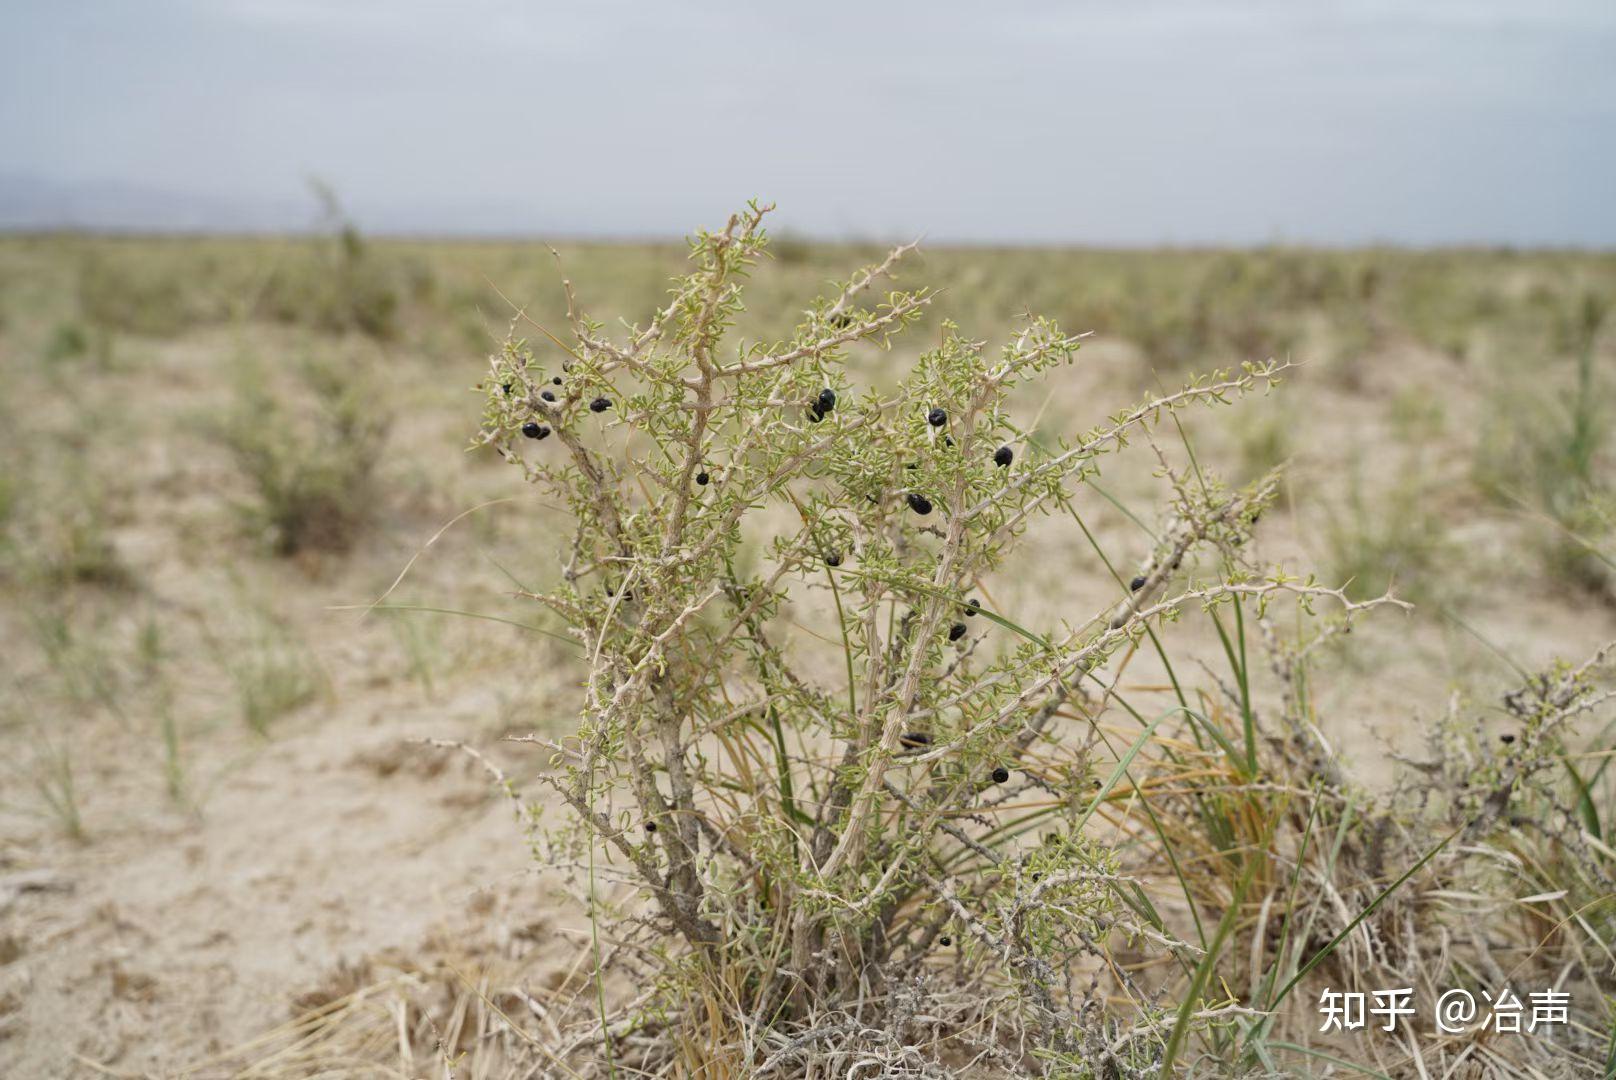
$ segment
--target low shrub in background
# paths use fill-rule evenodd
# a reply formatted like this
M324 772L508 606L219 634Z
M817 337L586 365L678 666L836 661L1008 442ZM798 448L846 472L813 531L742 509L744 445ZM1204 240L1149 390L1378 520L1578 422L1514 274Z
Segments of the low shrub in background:
M392 418L375 385L358 364L343 358L308 359L297 366L295 385L282 393L273 388L263 369L248 364L241 374L234 403L226 414L208 422L209 433L226 448L250 486L252 496L240 506L249 526L278 554L346 551L375 515L380 501L374 475Z

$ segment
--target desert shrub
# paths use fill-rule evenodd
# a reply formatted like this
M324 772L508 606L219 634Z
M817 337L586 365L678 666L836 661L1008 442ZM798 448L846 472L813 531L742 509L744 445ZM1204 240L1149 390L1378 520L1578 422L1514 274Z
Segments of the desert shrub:
M398 335L402 293L406 283L392 261L375 253L355 227L346 224L333 235L317 237L302 242L281 260L263 287L257 311L271 320L306 326L326 332L357 332L379 340L390 340Z
M104 481L80 459L70 456L56 469L45 468L48 457L33 458L13 452L11 466L0 483L0 552L9 556L0 567L0 577L49 588L83 585L120 589L134 586L136 576L113 540L113 498Z
M205 320L209 315L200 302L202 297L190 290L184 266L141 258L139 253L118 249L102 250L93 248L85 253L78 266L77 293L79 311L90 328L103 334L113 331L163 337L173 336Z
M345 358L308 359L296 367L296 385L277 393L262 369L249 363L241 370L232 407L224 416L209 421L206 428L229 452L251 487L252 498L240 506L248 524L277 554L290 555L308 551L345 552L374 517L379 503L375 474L391 419L374 383L359 364Z
M264 283L258 302L258 312L276 320L308 326L328 332L359 332L380 341L397 337L401 305L405 299L426 300L436 287L428 268L417 262L378 254L343 209L333 189L316 181L312 190L322 206L323 225L317 234L291 248Z
M62 322L55 327L45 347L45 356L48 361L59 361L80 357L88 353L90 348L90 333L81 322Z
M492 359L481 435L569 513L560 583L529 596L566 622L589 660L577 732L549 746L555 771L544 775L573 813L549 850L587 882L595 933L596 1012L545 1052L600 1074L617 1069L741 1076L807 1068L936 1076L966 1065L1047 1076L1156 1075L1195 1041L1224 1061L1263 1067L1289 1031L1270 1018L1305 974L1324 963L1383 969L1387 961L1337 947L1386 900L1386 875L1424 864L1423 833L1352 788L1316 733L1305 673L1312 653L1385 598L1354 602L1338 590L1257 564L1251 527L1278 487L1273 473L1233 491L1196 466L1161 465L1165 524L1152 547L1123 564L1094 547L1116 581L1093 613L1030 629L984 600L990 579L1014 578L1018 542L1043 514L1069 515L1091 541L1077 498L1108 456L1191 408L1217 404L1273 384L1280 367L1256 364L1198 379L1043 450L1022 436L1008 395L1072 362L1079 342L1046 320L1028 319L994 352L952 326L885 392L851 386L846 361L853 349L888 345L927 308L925 289L868 296L901 252L811 305L788 340L725 347L751 270L767 243L757 206L691 242L692 267L655 318L615 339L577 308L561 355L514 337ZM1205 621L1224 641L1231 671L1202 691L1179 682L1161 641L1175 621ZM1142 708L1103 675L1111 661L1154 649L1170 675L1169 701ZM1260 705L1252 654L1266 644L1278 689ZM1288 926L1279 937L1251 921L1256 897ZM630 881L641 905L601 891L605 878ZM1150 883L1177 878L1181 907ZM609 1008L607 981L636 985ZM1300 642L1276 628L1312 626ZM1250 1008L1223 1000L1238 985Z
M993 351L945 321L929 349L875 390L854 385L850 356L891 343L926 312L926 289L871 294L903 250L810 305L786 339L727 343L766 240L757 206L691 243L691 265L657 315L614 336L573 303L570 337L511 338L491 359L479 445L492 445L545 493L563 562L557 583L523 594L565 623L586 658L578 726L564 739L526 738L552 755L542 777L571 812L539 845L580 886L592 923L589 991L550 1000L532 1067L591 1075L912 1075L1165 1076L1184 1063L1201 1072L1291 1075L1342 1055L1301 1000L1324 986L1476 986L1507 963L1547 981L1576 979L1576 1025L1560 1037L1494 1051L1502 1064L1568 1076L1603 1052L1598 987L1612 927L1556 906L1554 927L1470 916L1511 910L1523 879L1553 876L1556 858L1585 860L1576 890L1546 903L1596 901L1616 864L1603 842L1569 835L1571 815L1607 823L1614 799L1608 773L1577 790L1559 773L1580 719L1610 707L1598 681L1610 652L1527 679L1504 702L1515 723L1509 743L1476 732L1477 718L1456 701L1432 752L1382 797L1355 784L1320 732L1317 664L1366 611L1401 601L1363 599L1261 562L1253 526L1280 484L1273 471L1236 490L1159 441L1185 412L1271 386L1282 366L1247 364L1128 407L1069 440L1027 437L1014 404L1074 360L1079 339L1030 317ZM1066 521L1114 582L1102 596L1074 587L1036 627L991 600L1014 592L1033 528ZM1155 451L1163 524L1127 558L1106 552L1087 519L1109 502L1087 498L1109 455L1141 441ZM1168 644L1193 626L1222 645L1227 667L1193 681ZM1385 1067L1397 1075L1437 1075L1462 1065L1465 1048L1441 1041ZM1532 875L1502 873L1487 844L1520 841ZM1141 690L1120 672L1147 655L1159 663L1159 682ZM1532 812L1561 832L1534 839L1520 822Z

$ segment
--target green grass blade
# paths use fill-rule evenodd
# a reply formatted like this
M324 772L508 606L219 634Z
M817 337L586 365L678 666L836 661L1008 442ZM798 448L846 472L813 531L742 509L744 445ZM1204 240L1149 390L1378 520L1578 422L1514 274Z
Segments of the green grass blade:
M490 614L422 605L396 604L385 604L339 605L330 610L377 610L408 611L444 614L501 623L547 636L567 643L581 651L583 646L575 639L559 632L542 627Z
M1160 1072L1163 1077L1172 1075L1174 1061L1188 1033L1190 1021L1222 949L1238 918L1245 895L1253 880L1260 861L1254 854L1245 857L1246 866L1214 936L1186 991L1164 1053Z

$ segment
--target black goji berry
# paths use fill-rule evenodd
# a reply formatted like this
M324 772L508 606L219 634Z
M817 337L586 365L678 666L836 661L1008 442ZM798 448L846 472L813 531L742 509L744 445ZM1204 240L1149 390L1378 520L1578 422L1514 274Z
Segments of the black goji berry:
M967 617L975 616L981 608L980 599L972 598L966 602L966 609L964 613Z
M563 380L561 376L554 376L551 381L553 385L559 386L563 384Z
M944 935L939 938L939 944L944 948L951 946L952 942L951 936Z
M923 516L930 514L933 508L931 502L923 496L916 493L910 493L907 497L907 502L910 508L917 514Z
M646 821L644 827L648 833L654 833L657 829L657 824L653 821Z
M832 553L825 556L825 562L827 566L834 568L840 566L842 561L841 556L835 553Z
M546 401L552 403L556 401L554 394L549 389L541 392L541 398Z
M999 784L1007 782L1010 777L1009 770L1002 766L994 768L991 775L993 782Z
M601 413L612 407L612 402L607 397L597 397L590 402L589 408L592 412Z
M1143 588L1147 580L1145 576L1136 576L1131 581L1129 587L1131 592L1136 592Z
M925 732L906 732L900 735L900 744L906 749L918 749L932 744L932 736Z
M967 626L963 623L953 623L948 632L948 639L950 642L957 641L967 633Z
M704 471L696 473L695 482L701 486L706 486L709 482L710 478L708 473Z
M946 424L948 419L946 411L941 408L932 408L927 415L927 422L934 427L941 427Z
M542 440L550 434L550 428L534 421L527 421L521 428L523 435L531 439Z
M993 458L995 464L1000 467L1007 467L1012 463L1014 456L1013 450L1007 445L1001 447L996 450Z
M829 388L825 388L819 394L816 403L817 410L822 414L827 414L834 410L837 400L835 392Z
M1500 736L1500 741L1507 745L1508 744L1512 744L1515 740L1515 735L1507 733Z

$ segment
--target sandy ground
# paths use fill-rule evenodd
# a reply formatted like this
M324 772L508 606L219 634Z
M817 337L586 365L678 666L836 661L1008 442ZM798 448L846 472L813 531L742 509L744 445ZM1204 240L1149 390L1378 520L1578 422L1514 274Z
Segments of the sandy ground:
M389 623L329 608L375 597L441 522L481 499L523 494L515 474L467 461L459 446L476 421L470 371L410 361L395 383L400 415L384 470L390 517L348 558L285 565L264 559L233 531L226 503L240 491L228 468L181 421L219 400L206 366L233 344L225 335L142 344L139 370L109 375L103 401L133 400L113 539L140 582L133 594L72 598L113 640L127 643L145 612L163 612L173 642L162 664L184 732L185 798L164 797L159 748L148 719L28 692L21 707L53 720L71 748L87 838L71 841L21 786L8 793L0 823L0 1074L16 1078L118 1075L225 1077L283 1047L286 1021L404 971L434 986L471 986L489 969L541 996L567 980L587 923L535 862L510 805L463 756L410 743L424 736L463 741L489 751L533 797L538 756L499 739L509 731L556 730L577 712L576 679L554 647L503 626L432 621L425 680ZM1420 458L1475 576L1490 587L1466 602L1470 624L1528 663L1582 654L1616 633L1616 611L1588 598L1569 598L1519 556L1521 524L1442 484L1467 468L1475 399L1455 394L1451 359L1410 344L1380 355L1350 392L1318 371L1298 371L1286 410L1301 429L1297 476L1333 476L1350 446L1368 455L1371 475L1394 476L1409 460L1385 428L1386 402L1398 393L1444 396L1448 431ZM1496 690L1508 674L1434 613L1376 618L1335 663L1324 726L1370 781L1388 774L1388 748L1411 750L1454 686ZM261 607L305 642L325 682L315 700L278 719L263 739L232 718L231 692L207 633L235 649L255 631L230 612ZM399 596L486 608L503 588L482 552L543 566L552 546L529 531L543 511L521 503L493 510L495 525L461 527L427 553ZM995 601L1031 620L1056 616L1047 595L1106 596L1105 578L1066 522L1040 524L1017 577L996 584ZM1062 382L1048 408L1076 416L1094 399L1123 400L1114 370L1130 362L1127 346L1102 343ZM1320 552L1319 509L1304 495L1264 523L1270 555L1305 559ZM0 625L18 685L47 685L23 611L9 610ZM1124 521L1106 521L1101 535L1119 551L1145 551ZM1234 454L1211 424L1196 422L1214 462ZM398 1075L438 1075L429 1059L394 1056ZM36 750L26 725L13 731L17 761ZM1212 642L1192 635L1185 648L1212 658ZM1121 491L1145 491L1142 473L1117 480ZM1152 681L1144 661L1129 678Z

